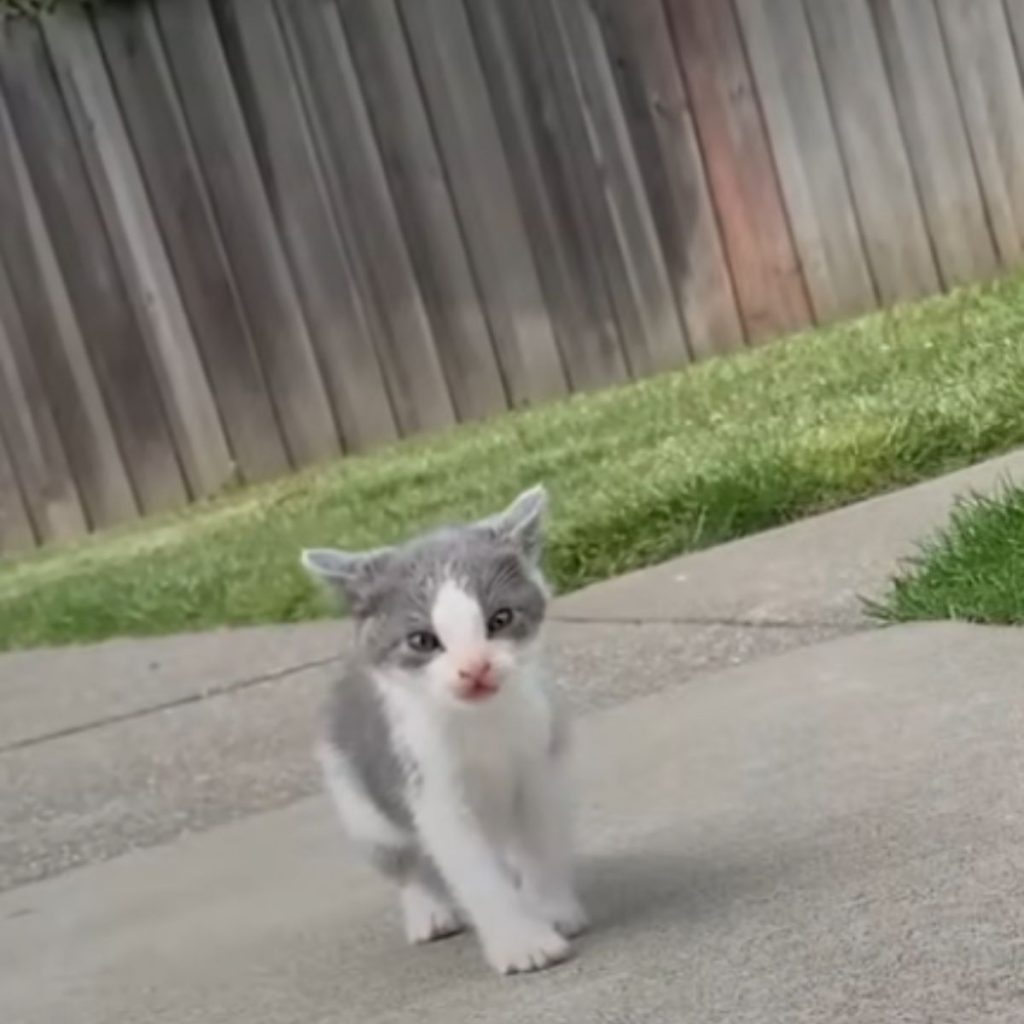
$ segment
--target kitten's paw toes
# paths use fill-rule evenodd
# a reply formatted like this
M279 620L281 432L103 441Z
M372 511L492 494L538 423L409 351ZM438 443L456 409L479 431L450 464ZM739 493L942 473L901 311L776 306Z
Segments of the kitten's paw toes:
M409 943L415 945L424 944L453 936L463 931L465 926L458 913L454 908L435 898L420 892L405 893L403 901L404 911L405 934Z
M556 930L567 939L575 938L584 932L589 926L589 921L587 913L579 902L575 899L555 906L547 916Z
M506 927L499 932L488 936L484 941L487 959L498 973L508 975L542 970L567 960L570 954L570 946L564 937L548 924L528 919Z

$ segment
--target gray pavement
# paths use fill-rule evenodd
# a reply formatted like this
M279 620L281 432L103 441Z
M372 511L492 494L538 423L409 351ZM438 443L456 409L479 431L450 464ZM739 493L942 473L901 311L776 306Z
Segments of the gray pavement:
M321 622L296 626L238 630L144 640L119 640L89 648L0 655L0 805L5 810L0 842L0 890L289 803L313 792L317 783L308 754L317 708L348 636L344 623ZM955 498L973 489L990 490L1004 477L1024 478L1024 452L1018 452L923 485L674 561L569 595L555 603L550 633L552 651L577 711L600 708L689 680L701 673L866 627L860 597L879 595L895 567L924 534L944 521Z
M325 799L318 797L0 895L0 1005L3 1021L24 1024L183 1022L273 1024L368 1022L698 1021L702 1024L809 1024L813 1022L966 1024L1024 1020L1024 817L1020 796L1024 779L1024 632L951 625L926 625L863 633L730 669L586 716L579 728L582 876L596 925L570 964L544 975L502 981L489 973L467 937L415 951L402 946L389 892L375 877L346 859Z
M376 1020L510 1018L549 1020L1019 1020L1005 978L1020 965L1008 865L1019 820L1001 786L1016 782L1015 753L998 779L991 752L1006 750L1020 713L1013 690L1024 645L1017 633L946 627L866 632L861 597L881 594L893 569L928 531L944 522L956 496L1024 476L1023 452L942 479L602 584L556 601L550 629L551 650L584 726L586 874L600 923L579 961L549 977L504 989L488 979L465 941L415 956L401 949L378 885L341 858L332 822L318 798L309 750L317 709L347 640L346 625L330 621L0 656L0 986L0 1021L35 1022ZM947 772L953 773L920 827L895 818L917 813ZM857 800L879 799L888 786L894 803L859 817ZM959 748L958 727L999 718L991 738L979 725ZM945 710L934 737L920 735L937 708ZM978 831L977 870L967 843L968 821ZM822 995L811 983L820 960Z

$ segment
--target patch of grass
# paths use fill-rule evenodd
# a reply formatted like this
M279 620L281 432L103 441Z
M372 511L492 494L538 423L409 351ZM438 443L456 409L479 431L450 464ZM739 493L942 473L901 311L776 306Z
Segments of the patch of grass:
M887 597L869 610L886 622L949 619L994 624L1024 624L1024 487L1006 485L996 496L974 496L960 503L953 513L949 526L922 547L921 554L895 580Z
M1024 442L1024 277L1019 276L796 337L683 372L533 410L324 467L193 508L179 515L113 532L66 549L46 551L0 565L0 647L93 640L117 634L148 634L232 624L298 620L323 614L326 604L296 564L300 547L323 544L358 547L395 540L430 524L488 513L537 480L549 484L554 502L548 569L559 588L568 589L936 474Z

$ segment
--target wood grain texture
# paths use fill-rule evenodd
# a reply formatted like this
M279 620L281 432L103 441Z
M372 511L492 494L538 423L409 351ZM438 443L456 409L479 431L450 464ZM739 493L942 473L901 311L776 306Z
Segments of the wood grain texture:
M209 0L177 0L154 5L164 47L206 183L216 210L221 237L260 357L291 460L296 465L326 458L338 452L340 445L335 418L269 205Z
M802 0L737 0L737 9L779 173L780 181L816 320L822 322L874 308L876 297L852 200Z
M695 358L725 352L743 346L743 329L681 73L672 44L662 0L597 0L594 6L603 27L604 43L617 83L624 114L670 278L686 330L688 345Z
M996 271L997 258L950 69L933 0L871 0L894 91L896 104L943 282L948 286L989 277Z
M529 5L510 5L501 0L477 0L466 5L530 241L547 305L571 387L575 390L605 386L628 379L629 372L599 257L592 244L590 227L566 151L559 113L552 100L550 79Z
M961 0L935 0L983 193L1001 261L1008 265L1017 265L1024 257L1024 97L1018 60L1024 53L1024 4L1019 0L1006 0L1005 8L1002 3L972 3Z
M21 331L32 342L32 352L72 474L78 482L85 517L91 527L108 525L136 515L138 508L124 462L78 325L27 168L4 101L0 93L0 177L9 186L0 190L0 260L4 263L13 303L6 311L5 321L9 336L16 341Z
M351 199L353 224L361 243L374 246L367 260L383 304L402 298L394 289L414 287L405 275L396 279L393 268L404 261L403 245L430 318L456 410L462 420L487 415L507 407L506 388L476 280L397 8L391 0L370 4L340 2L344 36L336 44L359 87L349 100L354 140L332 129L331 144ZM325 111L320 121L340 125ZM328 96L322 101L328 106L334 101Z
M739 304L749 338L758 340L807 324L812 315L793 240L791 236L774 163L731 0L668 0L667 5L675 46L680 59L730 263Z
M134 151L89 20L82 15L42 21L52 61L76 135L138 330L147 352L188 489L192 497L214 493L232 477L231 456L218 411L136 161Z
M212 388L238 476L249 481L266 478L287 469L288 458L259 357L220 234L212 199L207 189L151 8L142 3L109 8L95 23L104 56L178 290Z
M32 522L22 495L20 485L4 432L2 420L0 423L0 551L12 551L29 550L36 545L36 537Z
M414 62L468 250L472 260L509 398L513 406L541 402L566 394L567 382L511 178L462 0L433 0L427 5L411 0L398 4Z
M319 159L319 166L340 237L344 240L353 277L373 329L375 343L397 419L406 433L446 425L456 418L473 418L505 406L496 366L491 362L497 400L487 404L486 390L470 378L469 367L458 361L468 351L461 334L439 340L405 246L337 6L284 3L277 4ZM446 361L446 348L456 359Z
M0 68L10 116L39 201L39 208L83 339L140 507L147 512L177 506L186 499L186 490L166 418L164 405L110 241L82 153L41 32L33 22L22 20L8 25Z
M33 352L33 348L3 264L0 259L0 424L7 439L11 460L20 482L22 497L39 541L70 539L87 531L88 523L52 411L46 381L41 377Z
M880 298L885 302L916 297L938 290L940 283L911 166L906 152L873 20L865 0L815 0L805 4L861 226L864 242Z

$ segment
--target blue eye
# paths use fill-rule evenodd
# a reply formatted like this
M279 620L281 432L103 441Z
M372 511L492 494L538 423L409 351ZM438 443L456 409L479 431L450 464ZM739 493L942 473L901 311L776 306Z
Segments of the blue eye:
M492 635L501 631L510 625L514 616L512 610L507 608L502 608L492 614L487 624L488 633Z
M418 653L431 653L440 649L441 645L439 638L433 632L425 631L415 631L407 636L406 641L409 647Z

